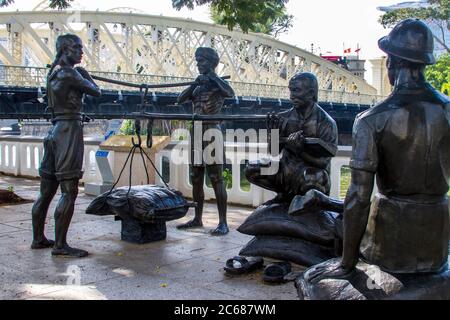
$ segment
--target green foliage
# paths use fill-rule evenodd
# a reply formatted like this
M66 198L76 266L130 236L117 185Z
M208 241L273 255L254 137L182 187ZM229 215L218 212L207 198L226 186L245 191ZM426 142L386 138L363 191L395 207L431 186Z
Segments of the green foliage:
M119 130L119 135L133 135L134 133L134 122L131 120L124 120Z
M340 183L340 199L342 200L346 199L345 198L351 182L351 170L348 166L344 166L341 168Z
M206 5L207 4L211 6L212 18L217 23L225 25L231 30L238 26L245 32L251 31L271 34L276 36L292 27L293 16L287 14L285 4L290 0L257 0L253 1L247 0L172 0L172 6L178 10L184 7L192 9L196 6ZM53 9L66 9L71 7L73 0L49 0L49 7ZM14 3L14 0L0 0L0 7L4 7Z
M10 185L7 187L7 191L13 193L14 191L14 186Z
M184 7L191 9L196 5L198 6L208 4L211 6L211 12L213 21L219 24L226 25L229 30L233 30L238 25L243 32L253 31L271 34L275 36L288 30L292 25L293 16L287 14L285 5L289 0L272 0L260 1L238 0L231 1L229 0L172 0L173 7L179 10Z
M431 65L426 68L425 75L428 82L434 87L438 90L447 95L450 95L450 54L444 54L440 56L435 65Z
M60 9L60 10L69 8L74 0L49 0L49 7L53 9ZM0 0L0 7L4 7L14 3L14 0Z
M225 184L227 189L231 189L232 187L232 173L230 169L227 168L223 170L223 176Z
M9 5L15 2L13 1L15 0L1 0L0 3L0 7L4 7Z
M404 8L391 11L384 14L380 17L379 21L385 28L393 26L402 20L409 18L415 18L428 21L434 24L442 31L440 35L434 34L434 38L450 53L449 45L446 41L444 34L444 29L450 30L450 0L427 0L430 6L426 8Z

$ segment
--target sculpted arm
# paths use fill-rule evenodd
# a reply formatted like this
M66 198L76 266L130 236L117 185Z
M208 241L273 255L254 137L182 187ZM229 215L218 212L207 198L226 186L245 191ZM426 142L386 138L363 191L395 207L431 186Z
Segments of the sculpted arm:
M215 83L221 92L222 96L226 98L231 98L235 96L235 93L233 89L229 84L229 83L218 76L214 73L210 73L212 74L209 74L210 79Z
M344 205L344 221L343 219L344 229L343 253L341 265L345 269L350 270L354 268L358 262L360 242L366 230L370 209L370 202L373 189L375 173L356 169L352 169L351 174L352 178L350 187L347 193Z
M67 83L72 87L79 90L85 94L97 97L101 96L101 91L99 87L95 83L90 76L84 69L80 74L79 69L65 69L60 73L60 77Z
M177 99L177 102L180 104L190 100L191 98L192 100L192 95L194 91L197 86L198 85L191 85L180 94Z

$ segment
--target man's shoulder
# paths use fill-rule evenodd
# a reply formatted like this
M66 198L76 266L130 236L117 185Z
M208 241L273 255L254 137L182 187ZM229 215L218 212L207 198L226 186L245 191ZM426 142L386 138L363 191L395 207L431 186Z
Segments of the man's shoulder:
M287 118L294 110L294 107L293 107L289 109L278 113L278 116Z
M71 79L78 78L81 76L80 75L74 68L66 66L57 66L55 71L53 72L55 77L56 77L59 79Z
M378 103L373 107L369 109L358 114L356 117L357 120L364 120L369 122L372 121L381 115L385 115L386 113L390 113L394 112L400 107L394 103L394 99L390 95L389 97L382 101Z
M326 121L333 122L333 123L336 122L330 115L329 113L324 110L321 106L316 103L315 105L314 103L314 110L318 115L320 117L326 120Z

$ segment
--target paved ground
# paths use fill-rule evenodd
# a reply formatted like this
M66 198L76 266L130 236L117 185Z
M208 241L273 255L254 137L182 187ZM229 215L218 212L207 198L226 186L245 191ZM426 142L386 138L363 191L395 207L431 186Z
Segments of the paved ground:
M93 198L86 196L81 190L76 205L76 211L68 234L69 243L89 251L91 255L83 259L53 258L50 254L50 250L33 251L29 249L32 237L30 213L32 204L0 207L0 299L162 299L166 300L247 299L263 300L282 299L298 299L292 282L282 285L267 285L262 282L260 272L247 275L231 277L225 275L223 268L225 261L236 254L252 238L241 234L235 230L251 212L251 208L229 206L229 220L232 231L227 236L218 238L210 236L207 232L217 224L217 215L215 207L209 203L205 209L205 228L192 231L178 231L174 225L188 220L192 215L192 211L182 220L168 223L168 240L144 245L135 245L120 241L120 222L115 222L113 217L98 217L85 215L84 211ZM32 200L36 198L40 181L14 178L0 175L0 187L12 185L18 195ZM46 234L51 240L54 224L53 211L58 195L50 208ZM71 279L76 279L76 274L80 274L80 286L75 285Z

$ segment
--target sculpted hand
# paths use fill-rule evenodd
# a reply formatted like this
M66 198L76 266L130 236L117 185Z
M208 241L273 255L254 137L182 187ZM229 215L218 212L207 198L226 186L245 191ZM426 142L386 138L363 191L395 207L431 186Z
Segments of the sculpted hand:
M310 269L305 273L304 277L306 281L312 284L318 283L320 280L332 278L335 279L344 279L348 277L356 268L347 268L342 265L341 261L330 261L318 265Z
M287 142L293 147L298 150L303 150L304 143L305 139L302 131L298 131L298 132L293 133L288 137Z
M270 112L272 113L268 113L266 119L266 123L267 129L280 129L281 121L281 120L279 116L276 112Z

